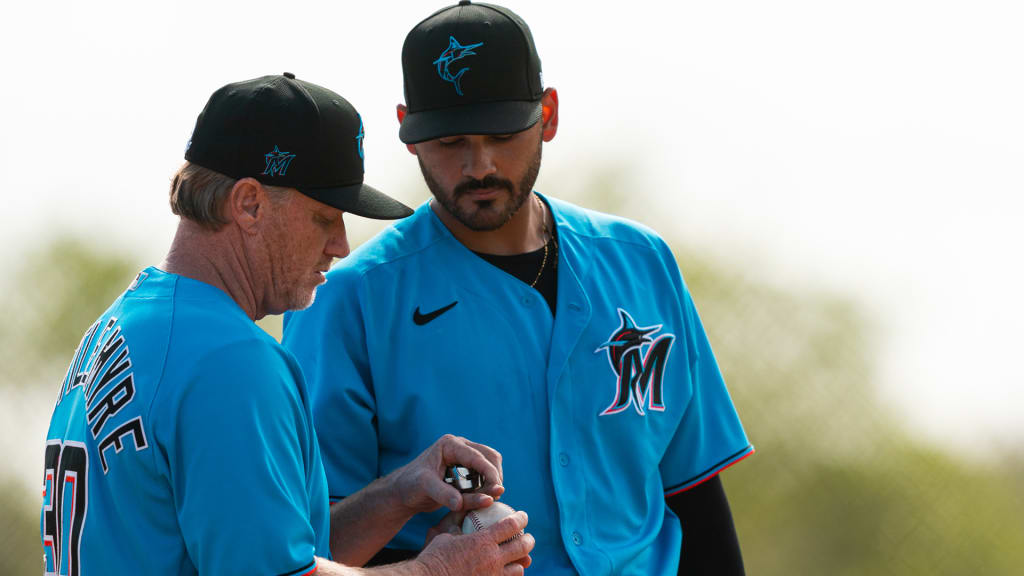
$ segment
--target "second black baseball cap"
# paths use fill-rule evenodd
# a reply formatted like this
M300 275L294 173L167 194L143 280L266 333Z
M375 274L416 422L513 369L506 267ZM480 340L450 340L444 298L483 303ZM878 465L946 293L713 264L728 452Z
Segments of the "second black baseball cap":
M463 0L457 5L440 10L418 24L409 32L403 45L402 58L406 104L409 108L399 131L400 140L409 144L458 134L504 134L522 131L536 123L542 116L541 98L543 93L540 62L529 27L520 17L504 7Z
M214 92L198 118L185 154L185 160L236 179L251 177L267 185L294 188L303 194L328 205L353 214L376 219L395 219L411 215L412 209L364 183L363 151L364 130L361 118L353 106L341 96L323 87L298 79L290 72L279 76L267 76L226 85Z

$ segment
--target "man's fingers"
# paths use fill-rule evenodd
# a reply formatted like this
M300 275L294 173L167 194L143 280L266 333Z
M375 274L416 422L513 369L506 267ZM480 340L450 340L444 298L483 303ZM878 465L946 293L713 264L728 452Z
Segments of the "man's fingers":
M489 461L494 465L498 473L496 479L498 484L502 484L503 482L502 456L498 451L486 445L467 440L467 444L478 451Z
M493 504L494 500L490 495L479 493L463 493L462 512L464 518L464 516L466 511L482 508L484 508Z
M461 526L466 514L464 511L452 511L447 514L435 525L428 530L424 547L430 544L433 539L441 534L461 535Z
M491 536L495 542L501 543L512 539L517 535L523 532L528 522L528 517L526 513L522 511L518 511L504 518L485 529L490 532ZM525 550L524 554L530 550ZM532 542L532 536L529 540ZM532 543L530 548L532 549Z
M466 439L451 437L445 438L441 447L442 465L447 466L454 464L470 467L483 475L485 480L484 491L493 495L500 495L504 490L502 483L502 474L500 470L500 455L495 451L488 449L495 461L489 459L478 449L474 447Z
M440 478L435 477L431 475L421 476L419 484L423 491L432 500L439 506L447 507L453 511L462 509L463 500L462 495L457 489L446 483Z
M448 513L438 522L437 526L444 531L449 531L448 528L453 527L458 527L461 533L461 525L466 515L466 511L452 511Z
M444 506L447 506L450 510L455 511L463 509L463 495L453 488L445 486L441 495L435 501Z
M502 561L506 564L517 564L524 568L528 566L531 561L529 554L535 545L535 541L532 535L527 533L519 537L500 545L499 549Z
M522 531L528 523L528 516L520 510L482 530L467 536L454 536L450 533L440 533L424 548L415 561L423 565L429 573L522 575L525 568L533 562L528 553L535 547L535 537ZM460 519L464 514L450 513L436 527Z
M503 574L507 576L508 574L518 575L523 574L528 567L532 564L532 560L531 556L527 555L526 556L506 565L503 570Z

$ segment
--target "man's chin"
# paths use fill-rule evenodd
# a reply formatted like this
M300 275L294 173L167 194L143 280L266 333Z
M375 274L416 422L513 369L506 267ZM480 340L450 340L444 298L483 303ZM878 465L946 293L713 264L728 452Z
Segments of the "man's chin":
M473 202L468 210L462 210L454 216L466 227L475 231L491 231L499 229L511 219L512 213L506 203L500 203L493 201Z
M300 302L300 306L296 307L295 310L303 310L309 308L313 304L315 300L318 287L314 287L309 294L307 298Z
M490 219L478 218L471 218L473 219L462 220L461 223L467 228L476 232L486 232L498 230L508 222L508 218L494 218Z
M317 284L307 291L300 294L294 294L288 304L287 311L295 311L307 309L314 303L318 286Z

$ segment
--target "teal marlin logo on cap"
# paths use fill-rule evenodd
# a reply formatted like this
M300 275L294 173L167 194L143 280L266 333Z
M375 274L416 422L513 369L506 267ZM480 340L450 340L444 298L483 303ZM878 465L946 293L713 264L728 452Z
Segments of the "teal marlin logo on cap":
M475 55L472 49L482 46L483 42L466 45L462 45L452 36L450 36L449 45L441 54L439 58L432 63L437 66L438 75L444 80L453 84L458 95L463 96L460 84L461 76L471 68L466 67L459 70L453 75L449 68L452 63L468 56Z
M359 156L361 160L365 160L364 153L363 141L365 136L365 133L361 116L357 114L359 118L360 122L359 131L355 138L357 142L358 152Z
M273 176L279 175L284 176L291 162L297 155L280 151L278 146L275 145L274 151L265 154L266 168L262 174Z

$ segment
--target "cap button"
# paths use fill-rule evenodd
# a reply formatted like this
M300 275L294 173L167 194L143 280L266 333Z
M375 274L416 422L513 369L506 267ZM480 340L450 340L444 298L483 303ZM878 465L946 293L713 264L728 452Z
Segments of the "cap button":
M295 79L295 75L293 73L289 72L285 72L284 71L283 76L289 79Z
M459 5L462 6L470 5L471 4L471 0L460 0Z

